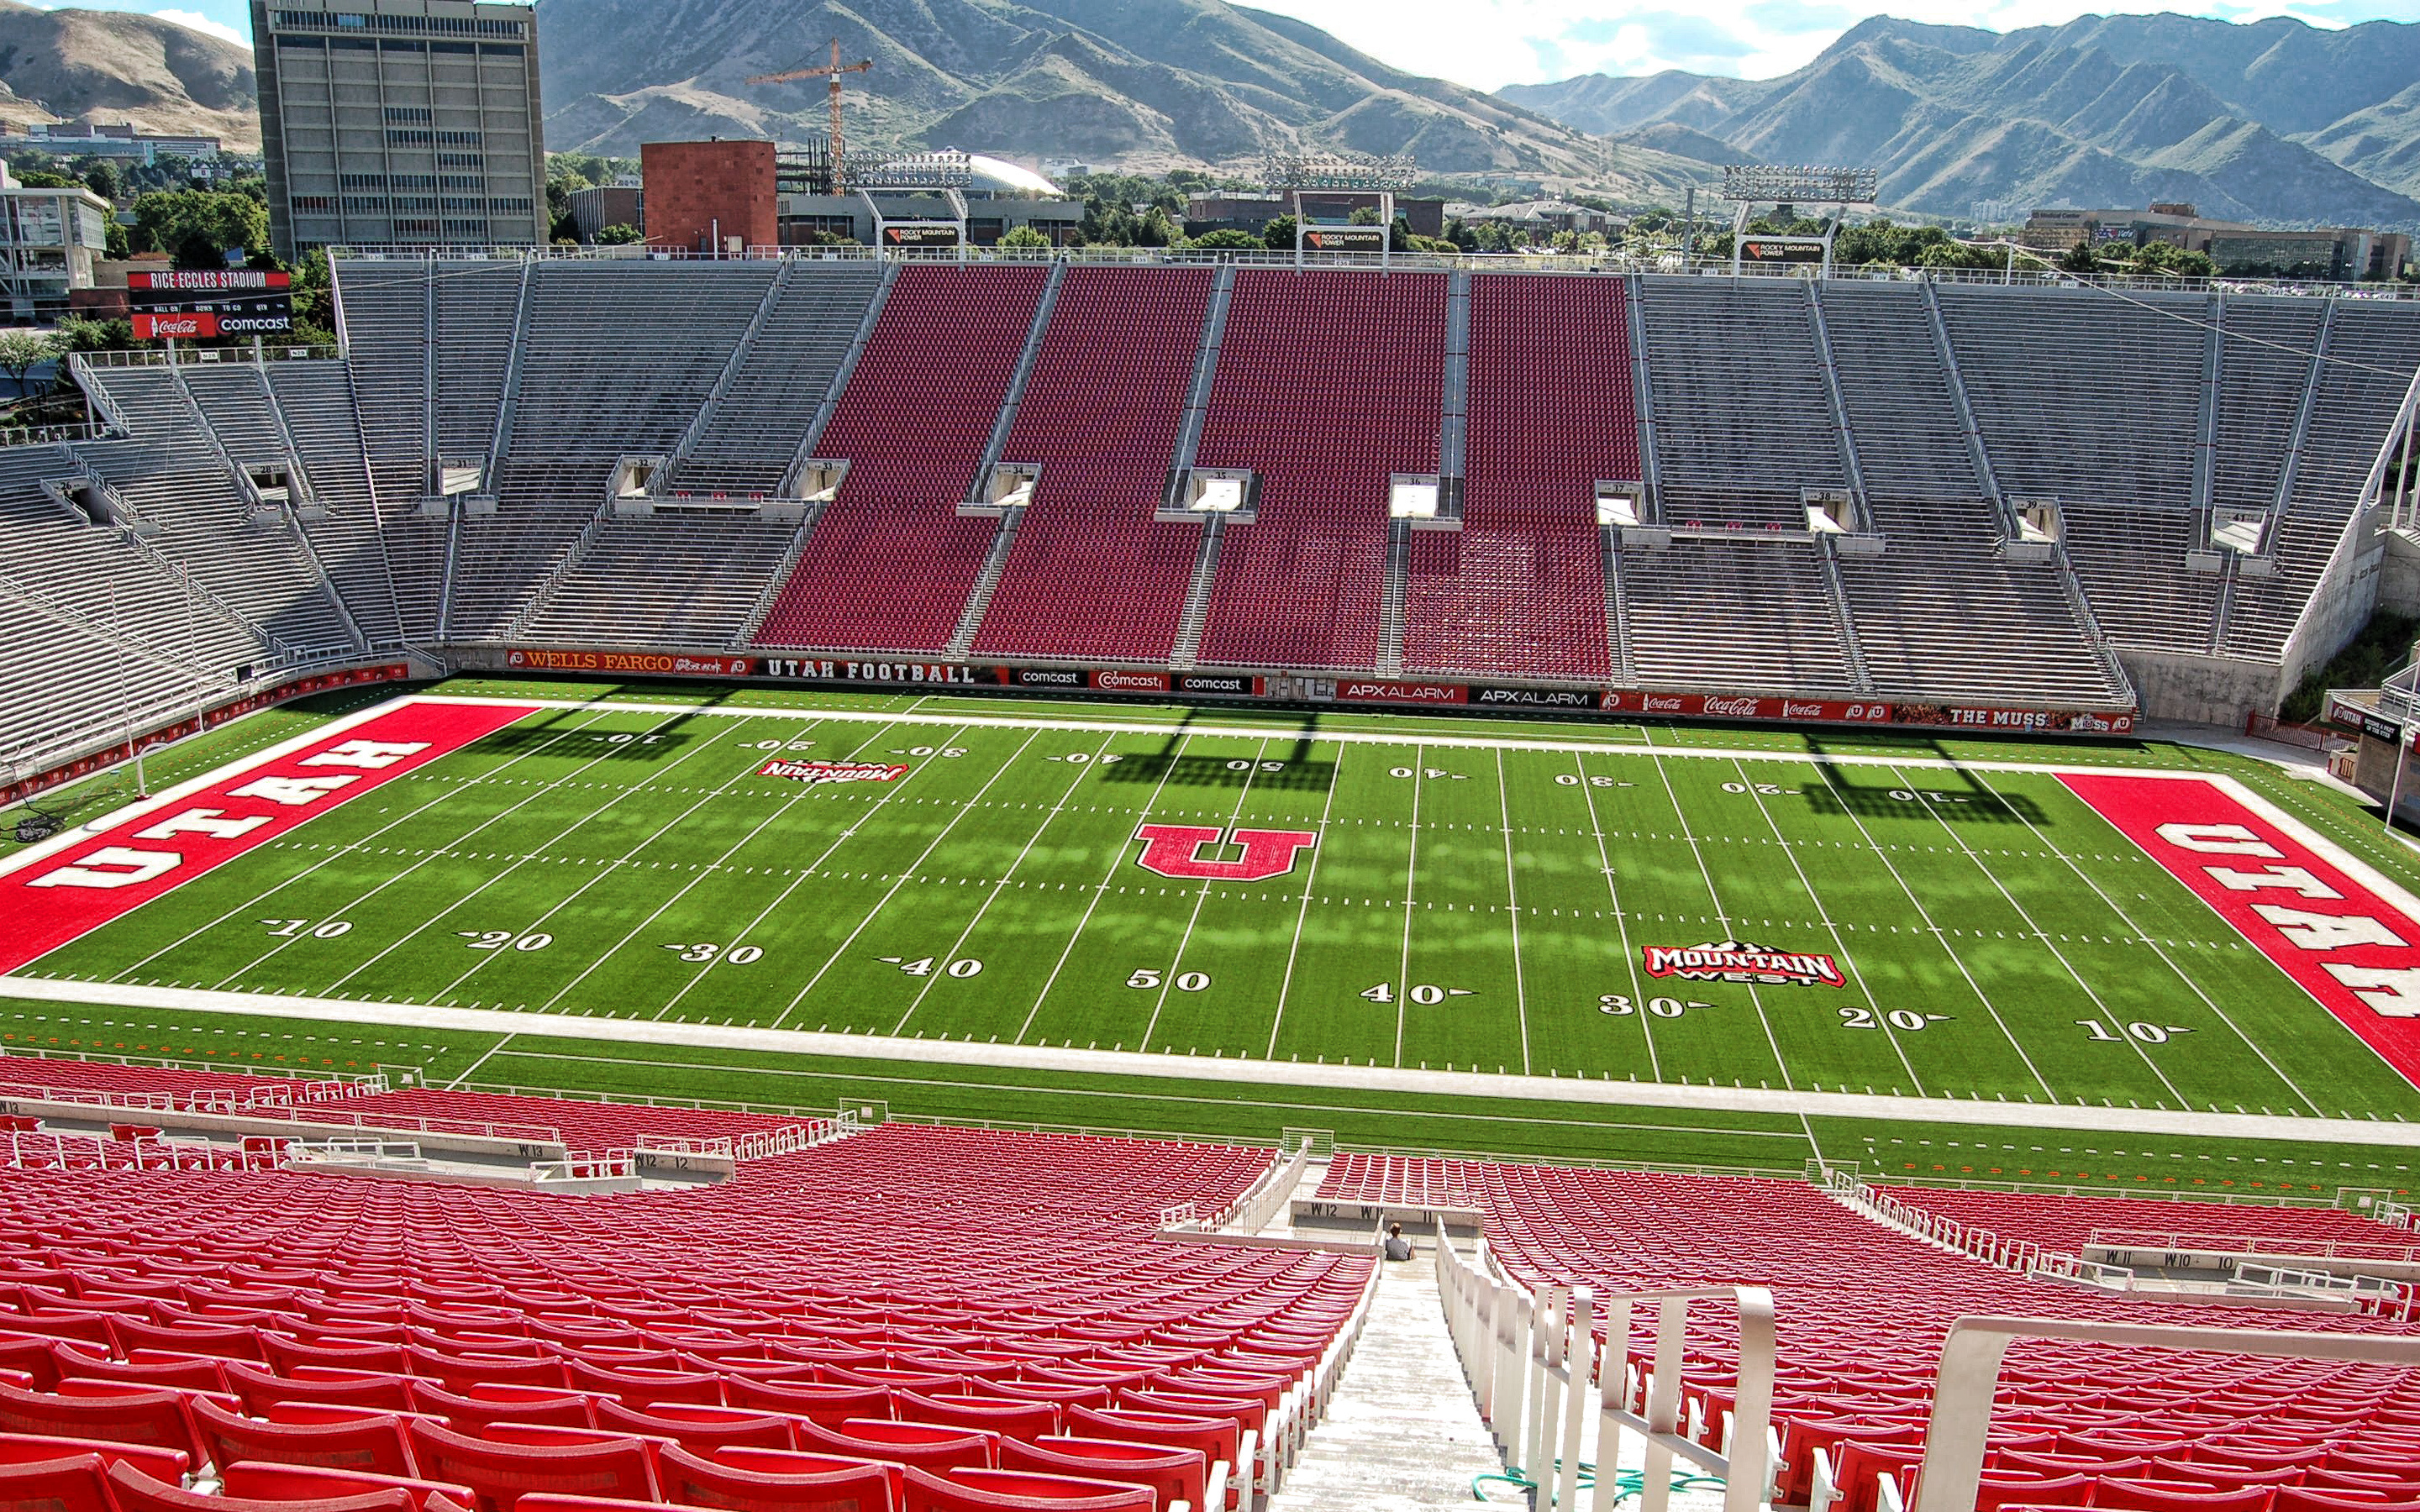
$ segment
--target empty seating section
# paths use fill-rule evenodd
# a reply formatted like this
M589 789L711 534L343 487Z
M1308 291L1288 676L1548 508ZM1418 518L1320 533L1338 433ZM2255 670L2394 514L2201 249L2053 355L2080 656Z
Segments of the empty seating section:
M1624 628L1631 640L1633 666L1642 686L1663 688L1702 687L1731 692L1848 691L1854 686L1838 621L1825 588L1816 547L1807 541L1730 540L1676 537L1665 550L1623 549L1619 555Z
M937 654L948 647L1000 523L996 518L958 516L1017 367L1047 274L1043 268L908 266L900 270L842 400L816 450L850 465L835 501L824 509L756 638L759 644Z
M981 655L1165 662L1172 648L1202 536L1200 525L1154 523L1164 494L1213 283L1211 270L1079 267L1066 272L1001 460L1042 466L1033 503L1024 513L974 646Z
M1843 486L1847 483L1805 286L1796 280L1730 280L1649 276L1639 280L1663 518L1671 524L1744 525L1805 529L1801 489Z
M85 1094L101 1094L133 1099L166 1098L185 1106L194 1097L217 1098L232 1097L237 1101L283 1101L296 1084L284 1078L195 1068L72 1060L14 1054L0 1055L0 1093L18 1099L49 1095L78 1100Z
M752 513L665 514L608 519L560 575L522 624L530 639L568 642L720 647L740 637L766 584L774 578L800 525L797 518L762 518Z
M2400 302L2345 301L2339 302L2329 336L2303 450L2295 468L2287 516L2274 529L2277 574L2265 579L2238 577L2232 585L2223 653L2267 660L2279 656L2352 516L2409 384L2414 351L2420 349L2420 314Z
M206 424L215 432L223 447L238 464L283 465L288 453L276 416L261 382L258 363L194 361L178 370Z
M1867 1218L1799 1181L1480 1165L1458 1174L1484 1211L1490 1251L1514 1283L1588 1284L1606 1290L1754 1283L1773 1288L1779 1333L1774 1411L1783 1452L1780 1502L1806 1502L1818 1449L1840 1468L1852 1444L1867 1469L1848 1505L1872 1512L1874 1468L1893 1470L1904 1492L1922 1446L1930 1388L1949 1321L1969 1315L2097 1319L2189 1327L2410 1332L2418 1327L2360 1315L2262 1312L2131 1298L2041 1283L1939 1248ZM2191 1493L2271 1484L2373 1485L2397 1503L2420 1499L2420 1372L2366 1365L2028 1342L2009 1353L1995 1401L1986 1479L2045 1489L2003 1496L2007 1504L2083 1504L2078 1487L2133 1474ZM1734 1384L1735 1341L1709 1305L1690 1310L1683 1394L1704 1443L1718 1443ZM1367 1156L1342 1159L1343 1180L1400 1202L1427 1180L1453 1188L1443 1170L1370 1171ZM1637 1307L1627 1351L1643 1375L1654 1356L1655 1308ZM2113 1502L2104 1492L2092 1504L2180 1507L2196 1502ZM2256 1469L2282 1465L2299 1472L2273 1479ZM2332 1478L2377 1470L2376 1482Z
M1894 501L1871 505L1888 544L1882 557L1841 555L1838 568L1874 690L1891 697L2028 701L2056 705L2101 705L2123 701L2127 693L2094 645L2091 629L2064 593L2055 563L2011 564L1999 554L2001 528L1990 506L1978 501Z
M434 380L433 408L434 444L440 455L483 458L493 445L516 333L515 317L522 296L523 266L517 263L435 262L425 274L434 284Z
M1197 463L1207 468L1250 469L1260 476L1256 520L1225 531L1199 657L1202 663L1369 671L1377 663L1388 544L1389 475L1435 473L1442 420L1447 282L1439 273L1341 271L1311 276L1290 270L1246 269L1236 274Z
M374 490L359 420L352 377L346 363L290 361L270 363L265 372L291 435L313 497L327 515L304 524L315 551L360 629L374 648L395 647L402 641L402 615L396 577L389 564L386 532Z
M679 461L671 486L675 491L770 495L777 489L834 376L852 347L866 309L879 286L881 269L869 263L808 263L792 264L741 367L705 419L690 451Z
M2273 503L2291 441L2295 414L2301 408L2326 305L2315 301L2252 297L2224 297L2218 305L2222 340L2217 396L2219 443L2212 456L2212 502L2222 507L2266 509Z
M599 1155L631 1146L643 1137L658 1140L724 1140L772 1134L799 1124L797 1119L724 1110L647 1106L623 1103L417 1088L343 1099L339 1103L314 1104L315 1112L340 1108L349 1119L374 1124L381 1119L435 1120L442 1125L469 1127L497 1125L554 1130L572 1150Z
M606 1506L597 1497L711 1506L884 1506L904 1482L1105 1497L1076 1504L1152 1507L1168 1489L1202 1509L1214 1458L1254 1504L1242 1443L1296 1431L1290 1404L1367 1295L1373 1261L1364 1256L1164 1242L1155 1236L1162 1206L1228 1202L1268 1166L1265 1149L890 1126L799 1152L744 1162L727 1183L596 1200L454 1186L359 1181L280 1172L0 1170L0 1356L35 1389L0 1384L0 1421L37 1463L96 1441L118 1490L163 1507L180 1469L218 1475L227 1495L280 1501L401 1488L378 1512L421 1507ZM39 1495L16 1470L2 1494Z
M2118 646L2195 654L2208 653L2215 623L2221 579L2213 574L2188 572L2183 565L2185 553L2205 544L2201 517L2188 509L2101 507L2065 511L2064 548L2105 634Z
M195 585L258 627L292 660L344 655L351 646L334 605L279 514L250 515L234 481L217 460L169 370L163 365L98 369L94 376L124 415L132 435L127 439L75 443L74 453L110 482L142 517L160 528L148 545L190 573Z
M454 561L448 632L458 638L492 637L510 629L529 594L552 572L602 505L614 461L624 454L668 455L703 406L760 304L773 271L762 265L710 266L675 280L652 277L647 264L560 262L533 265L524 341L505 455L497 461L495 513L464 516ZM440 287L440 328L445 326L449 289Z
M445 561L447 521L418 515L419 502L432 488L428 434L432 399L428 378L430 333L427 321L431 270L427 265L339 259L333 267L348 340L347 363L355 392L357 423L379 510L404 638L423 641L439 639L438 614ZM483 455L489 442L482 440L473 450Z
M1920 286L1837 281L1821 285L1820 296L1831 350L1866 491L1873 498L1969 501L1985 497L1958 413L1956 399Z
M2021 1194L1918 1187L1885 1188L1887 1196L2010 1241L2067 1254L2080 1254L2095 1235L2165 1235L2253 1241L2263 1250L2280 1254L2320 1255L2333 1246L2370 1246L2406 1251L2420 1242L2420 1233L2389 1227L2351 1211L2327 1208L2265 1206L2246 1203L2160 1201L2073 1195Z
M1404 663L1407 671L1489 673L1605 681L1612 670L1595 483L1640 478L1624 283L1616 277L1476 274L1471 279L1463 530L1413 532L1406 564Z

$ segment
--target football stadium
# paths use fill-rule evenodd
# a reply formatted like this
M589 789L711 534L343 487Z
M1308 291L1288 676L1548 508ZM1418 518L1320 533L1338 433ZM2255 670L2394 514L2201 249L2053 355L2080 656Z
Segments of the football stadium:
M2396 821L2416 698L2407 686L2338 701L2345 735L2276 724L2278 703L2389 604L2420 599L2412 450L2420 304L2391 286L1661 271L1519 255L988 250L762 249L749 256L358 250L333 256L336 347L190 346L72 357L93 425L0 445L7 810L0 882L0 1512L973 1512L984 1507L1275 1512L1454 1505L1837 1512L2407 1512L2420 1502L2420 849Z

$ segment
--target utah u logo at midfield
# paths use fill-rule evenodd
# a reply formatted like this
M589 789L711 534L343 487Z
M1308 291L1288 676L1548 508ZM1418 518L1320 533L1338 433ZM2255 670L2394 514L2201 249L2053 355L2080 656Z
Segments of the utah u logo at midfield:
M1140 826L1135 837L1146 842L1137 863L1146 870L1169 878L1259 881L1292 872L1299 853L1315 843L1315 833L1308 831L1235 828L1228 832L1215 826L1189 826L1145 824ZM1204 846L1241 846L1242 856L1234 859L1210 859L1202 856Z

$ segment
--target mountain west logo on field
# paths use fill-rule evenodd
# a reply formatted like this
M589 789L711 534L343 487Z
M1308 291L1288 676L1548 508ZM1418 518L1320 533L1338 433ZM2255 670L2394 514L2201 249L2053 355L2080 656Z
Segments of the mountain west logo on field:
M1292 872L1298 853L1315 843L1314 832L1238 828L1224 832L1214 826L1188 826L1144 824L1134 837L1146 842L1138 863L1144 869L1165 877L1245 882L1264 880ZM1242 847L1242 856L1232 860L1205 859L1200 855L1203 847L1223 844Z
M1718 980L1741 983L1845 986L1845 980L1833 957L1827 954L1781 952L1749 942L1727 941L1685 947L1647 946L1642 949L1647 974L1655 978L1676 977L1694 981Z
M907 774L910 768L903 764L888 764L822 761L798 761L775 758L759 768L756 775L783 778L808 783L867 781L892 781Z

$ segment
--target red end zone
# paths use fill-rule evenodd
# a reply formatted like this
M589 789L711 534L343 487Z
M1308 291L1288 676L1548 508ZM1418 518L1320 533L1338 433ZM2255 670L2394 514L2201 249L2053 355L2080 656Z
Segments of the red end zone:
M2415 1086L2420 1086L2420 923L2323 858L2310 847L2206 780L2061 774L2060 780L2183 883Z
M395 709L215 779L184 796L42 856L0 877L0 916L10 922L0 941L0 971L9 971L352 797L502 728L534 710L534 705L412 703Z

